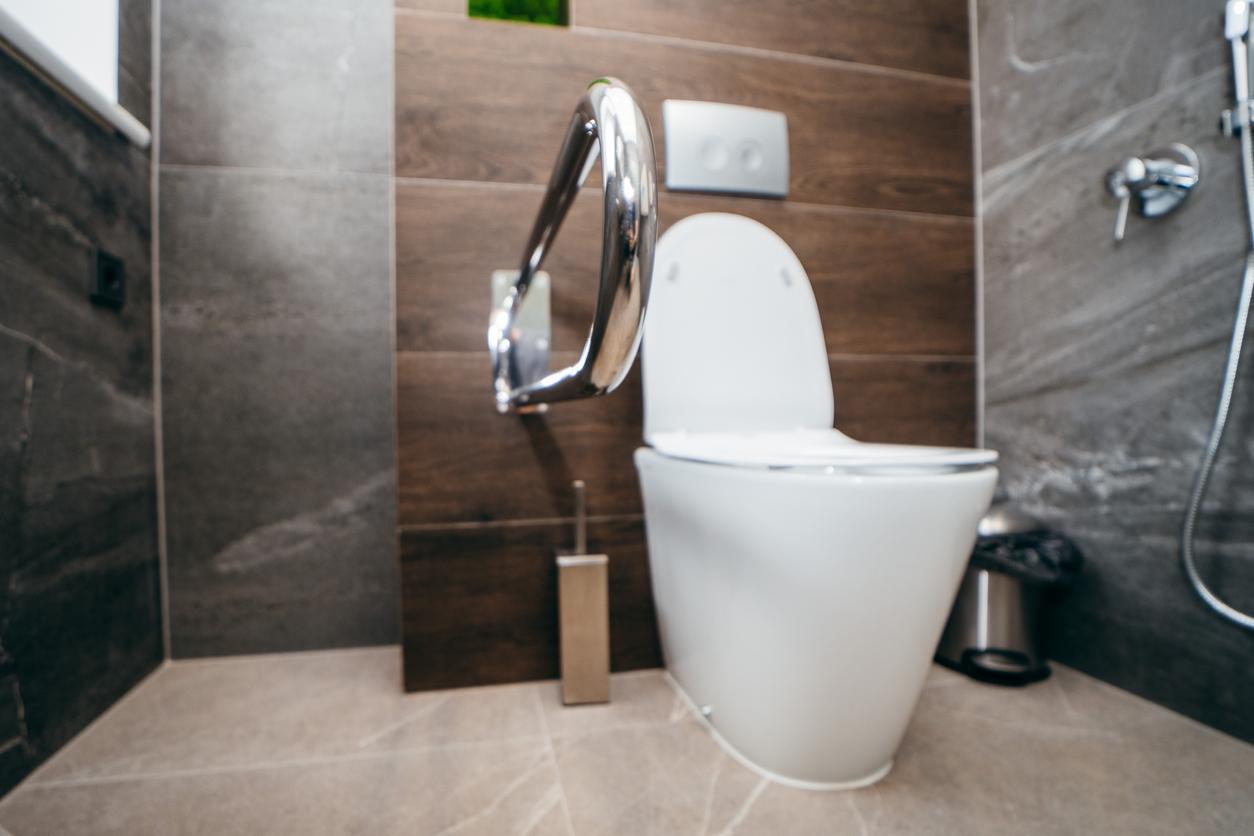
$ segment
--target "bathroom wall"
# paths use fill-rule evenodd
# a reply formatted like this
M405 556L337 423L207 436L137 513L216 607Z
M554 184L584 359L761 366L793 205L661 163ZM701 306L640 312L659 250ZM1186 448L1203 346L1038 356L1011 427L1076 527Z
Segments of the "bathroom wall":
M0 55L0 286L0 582L0 796L155 667L162 658L157 546L151 308L150 157L82 112L6 52ZM150 5L144 0L124 0L121 5L120 102L143 121L149 115ZM124 259L128 299L120 311L95 306L88 301L88 283L97 247Z
M1189 588L1177 562L1178 528L1217 398L1246 249L1237 142L1217 135L1216 120L1231 98L1230 73L1221 22L1222 3L979 1L978 40L981 121L987 444L1002 453L1002 489L1011 499L1074 536L1089 558L1085 573L1054 614L1050 628L1054 658L1248 740L1254 740L1254 637L1210 614ZM1248 611L1254 607L1254 489L1251 375L1246 368L1227 442L1199 531L1200 571L1223 597ZM1115 203L1104 193L1104 173L1126 155L1141 155L1175 140L1189 144L1201 154L1203 183L1180 212L1154 222L1132 216L1123 245L1111 242Z
M163 0L161 17L160 252L165 489L173 655L182 657L389 643L397 641L390 219L392 12L389 0Z
M587 482L591 549L610 554L612 662L618 670L660 663L650 595L639 490L630 454L642 437L638 372L610 398L554 406L546 416L500 417L493 410L484 340L492 270L516 266L574 103L590 79L609 74L621 77L639 94L664 155L660 106L666 97L719 101L783 110L790 122L792 183L787 201L661 194L662 228L695 211L731 211L760 219L791 243L810 272L822 314L835 384L838 427L866 440L966 444L974 441L974 252L972 143L966 2L781 3L571 0L569 28L466 19L462 2L398 0L395 16L396 306L399 513L406 685L417 689L555 676L557 668L554 550L571 544L572 478ZM579 349L590 322L599 255L599 195L595 185L579 198L545 266L553 276L553 363L567 364Z

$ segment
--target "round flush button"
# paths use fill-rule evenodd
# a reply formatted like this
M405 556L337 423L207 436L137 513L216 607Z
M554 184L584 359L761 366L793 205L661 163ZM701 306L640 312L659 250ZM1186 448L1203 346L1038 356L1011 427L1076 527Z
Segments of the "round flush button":
M756 172L762 169L765 159L762 147L755 141L750 140L744 142L740 145L739 152L740 162L745 170L751 172Z
M728 146L719 138L709 138L701 145L701 159L706 168L717 171L723 169L726 165L730 156Z

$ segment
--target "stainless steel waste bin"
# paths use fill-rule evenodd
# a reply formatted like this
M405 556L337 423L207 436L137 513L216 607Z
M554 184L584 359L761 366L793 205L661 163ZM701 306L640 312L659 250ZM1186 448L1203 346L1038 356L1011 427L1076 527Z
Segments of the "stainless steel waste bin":
M1067 585L1078 571L1082 561L1079 551L1067 538L1049 529L1039 520L1008 505L995 505L980 523L976 547L936 653L937 661L979 680L1008 685L1021 685L1045 679L1050 673L1043 644L1042 600L1047 591Z

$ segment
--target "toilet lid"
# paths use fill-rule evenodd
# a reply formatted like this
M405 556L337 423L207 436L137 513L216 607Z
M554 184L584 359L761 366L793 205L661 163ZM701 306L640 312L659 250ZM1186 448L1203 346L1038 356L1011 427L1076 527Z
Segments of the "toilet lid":
M787 243L763 224L745 217L722 213L704 213L683 218L659 237L642 346L644 426L646 440L656 433L673 431L706 432L790 430L797 427L832 428L834 400L827 349L815 297L806 271Z
M998 459L998 453L990 450L857 442L835 429L799 429L782 431L688 433L683 431L655 433L650 438L651 446L661 454L675 458L734 466L766 468L802 468L899 473L973 468L990 465Z

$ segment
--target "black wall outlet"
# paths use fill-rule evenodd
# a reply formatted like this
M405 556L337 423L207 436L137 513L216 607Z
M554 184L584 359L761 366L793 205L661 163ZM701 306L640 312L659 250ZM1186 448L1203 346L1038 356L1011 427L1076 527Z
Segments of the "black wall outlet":
M93 274L91 278L90 300L97 305L121 310L125 302L125 266L121 259L103 250L97 249L95 257Z

